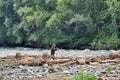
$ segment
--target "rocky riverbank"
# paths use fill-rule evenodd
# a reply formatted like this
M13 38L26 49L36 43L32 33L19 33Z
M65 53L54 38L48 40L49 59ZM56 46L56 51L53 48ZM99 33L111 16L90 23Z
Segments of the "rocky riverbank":
M98 80L105 80L103 79L110 80L120 80L120 55L118 52L118 54L100 55L102 56L91 57L81 58L81 57L74 59L76 58L69 58L71 57L65 58L53 57L48 54L48 55L39 56L39 58L37 54L37 57L32 55L31 56L20 54L22 53L18 53L14 56L1 57L0 62L0 73L2 80L60 80L60 77L61 75L61 80L73 80L73 76L76 75L78 75L80 70L84 71L83 72L83 74L94 74ZM38 63L42 63L40 61L43 61L44 63L38 65L34 64L35 61L35 64L38 57L39 59ZM106 69L110 66L111 70L109 73ZM33 65L27 65L32 61ZM24 63L23 65L21 61L25 62ZM49 61L44 61L42 60L47 60ZM63 78L62 76L63 74L64 76ZM51 62L52 59L52 64ZM57 60L57 64L56 62ZM62 64L61 62L62 60Z

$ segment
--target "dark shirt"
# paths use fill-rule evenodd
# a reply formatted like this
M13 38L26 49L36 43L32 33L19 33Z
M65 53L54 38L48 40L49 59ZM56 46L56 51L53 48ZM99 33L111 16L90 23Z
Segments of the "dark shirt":
M53 45L51 48L51 55L54 55L56 50L57 50L57 47Z

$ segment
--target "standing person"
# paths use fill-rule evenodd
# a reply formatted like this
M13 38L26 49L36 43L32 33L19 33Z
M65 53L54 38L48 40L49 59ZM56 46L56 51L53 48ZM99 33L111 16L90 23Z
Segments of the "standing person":
M55 52L58 48L57 49L56 44L53 44L51 48L51 55L53 55L54 57Z

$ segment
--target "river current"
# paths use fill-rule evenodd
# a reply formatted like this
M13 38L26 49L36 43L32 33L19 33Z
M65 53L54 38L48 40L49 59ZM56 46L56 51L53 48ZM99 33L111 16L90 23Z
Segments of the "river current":
M106 55L112 53L116 54L114 53L120 53L120 50L111 50L113 49L109 50L91 50L87 49L83 50L72 50L58 49L56 52L55 56L60 57L84 57L93 56ZM50 49L41 49L35 48L37 49L29 48L20 47L12 48L6 48L0 47L0 55L1 57L10 55L14 55L18 52L23 53L29 55L43 55L41 54L46 53L50 54Z

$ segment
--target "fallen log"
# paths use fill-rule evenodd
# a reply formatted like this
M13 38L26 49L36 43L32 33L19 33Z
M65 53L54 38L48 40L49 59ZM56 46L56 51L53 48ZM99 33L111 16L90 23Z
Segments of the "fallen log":
M119 61L120 57L120 53L116 54L114 54L104 55L91 57L87 57L85 60L87 61L85 62L96 62L100 63L105 60L111 60L118 59Z
M71 61L61 64L60 65L61 67L66 66L68 66L77 62L78 61Z
M24 57L23 59L19 60L18 59L16 63L23 65L33 65L33 66L37 65L41 65L45 63L50 64L63 63L70 61L72 59L53 59L49 60L43 59L39 57L40 58L28 57Z
M1 59L10 59L14 60L15 58L16 57L12 55L10 56L1 57Z
M37 65L42 65L44 61L42 58L36 58L30 57L26 57L21 60L19 61L18 59L18 64L21 65L30 65L35 66L35 65L39 66Z
M17 54L13 56L11 55L12 56L1 57L1 59L10 59L15 60L16 64L21 65L19 64L24 65L33 65L33 66L37 65L41 65L45 63L50 64L54 64L58 63L62 65L60 66L65 66L70 65L76 63L82 65L82 64L86 64L87 61L88 63L91 62L106 63L112 62L115 63L120 63L120 53L116 54L103 55L99 56L88 57L83 59L79 58L68 58L70 57L66 58L61 57L63 58L61 58L52 56L46 53L41 56L42 55L26 55L19 53L15 53Z
M105 60L100 63L120 63L120 60Z
M53 64L60 63L64 63L72 60L70 59L53 59L55 60L52 59L46 62L48 64Z

